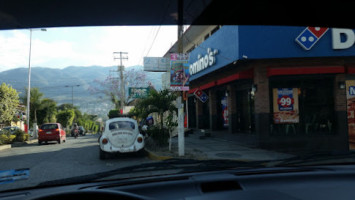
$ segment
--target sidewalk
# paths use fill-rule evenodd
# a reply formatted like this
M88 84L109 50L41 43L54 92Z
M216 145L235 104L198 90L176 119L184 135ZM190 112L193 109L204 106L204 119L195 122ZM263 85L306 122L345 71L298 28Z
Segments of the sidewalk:
M38 140L31 137L28 141L20 142L13 142L12 144L8 144L0 145L0 151L3 150L10 149L14 147L17 147L22 146L28 144L33 144L38 143Z
M272 151L244 145L240 142L237 141L241 139L237 135L224 132L212 132L210 137L206 137L200 130L196 130L191 134L187 134L185 138L185 155L181 158L190 158L202 160L209 159L229 159L243 161L259 161L276 160L289 158L294 156L289 154ZM178 154L178 137L174 137L176 138L172 138L172 150L173 151L169 152L168 148L159 151L153 150L148 150L148 154L149 158L156 160L162 160L171 158L175 157L175 158L179 157Z

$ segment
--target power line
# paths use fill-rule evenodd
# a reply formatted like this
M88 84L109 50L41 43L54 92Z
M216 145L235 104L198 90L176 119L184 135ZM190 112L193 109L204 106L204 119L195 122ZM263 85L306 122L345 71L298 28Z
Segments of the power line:
M141 54L140 58L141 58L140 62L137 64L140 64L143 59L145 52L147 48L147 43L149 42L146 42L142 51ZM150 31L147 37L146 41L149 41L147 40L151 37L149 36L154 33L154 28L155 30L156 26L153 26L150 30Z
M152 43L145 57L149 55L148 54L150 53L150 51L154 44L156 39L161 27L161 23L162 25L165 19L166 19L166 15L170 7L172 0L169 0L168 3L168 4L162 17L160 18L162 19L158 29L156 33ZM142 56L140 64L143 60L143 57Z

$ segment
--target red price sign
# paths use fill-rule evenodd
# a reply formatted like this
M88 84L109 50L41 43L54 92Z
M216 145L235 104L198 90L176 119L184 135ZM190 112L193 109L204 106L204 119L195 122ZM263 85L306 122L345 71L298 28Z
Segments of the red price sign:
M278 99L278 104L283 107L289 107L294 104L294 99L289 96L282 96L282 97Z

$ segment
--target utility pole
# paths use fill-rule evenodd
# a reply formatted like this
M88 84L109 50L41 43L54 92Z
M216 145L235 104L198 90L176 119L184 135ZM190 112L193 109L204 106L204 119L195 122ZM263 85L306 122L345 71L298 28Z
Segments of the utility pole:
M64 87L71 87L72 89L72 106L74 109L73 96L74 96L73 91L74 86L75 87L79 87L81 85L67 85Z
M33 33L34 29L29 29L30 33L29 50L29 54L28 67L29 65L28 74L28 82L27 99L27 110L26 114L27 126L27 133L29 133L30 127L30 102L31 78L31 60L32 42L32 31ZM33 127L34 133L35 131L34 138L37 138L37 123L36 121ZM48 31L45 29L40 29L40 31Z
M180 92L180 94L177 100L178 110L178 152L179 156L184 156L185 152L184 129L184 105L182 102L182 92ZM183 0L178 0L178 55L182 55L183 53L183 43L182 39L183 33Z
M118 58L114 56L114 60L119 59L120 59L120 65L118 66L118 70L120 73L120 90L121 94L120 97L121 95L120 101L122 113L123 113L123 112L125 97L124 77L123 76L124 67L122 63L122 60L126 59L127 61L128 59L128 57L123 57L123 54L129 54L126 52L112 52L115 54L113 55L118 54L119 54L119 56Z

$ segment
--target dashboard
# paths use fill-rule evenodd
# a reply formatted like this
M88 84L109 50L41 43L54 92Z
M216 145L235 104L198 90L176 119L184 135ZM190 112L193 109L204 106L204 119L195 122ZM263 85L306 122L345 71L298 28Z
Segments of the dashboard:
M206 199L284 199L354 199L355 195L354 185L355 185L355 165L344 165L342 166L321 166L317 167L285 168L268 168L218 171L147 177L95 182L51 187L37 188L5 192L0 194L0 199L6 200L25 199L41 200L52 199L82 199L86 198L95 199L185 199L193 200Z

